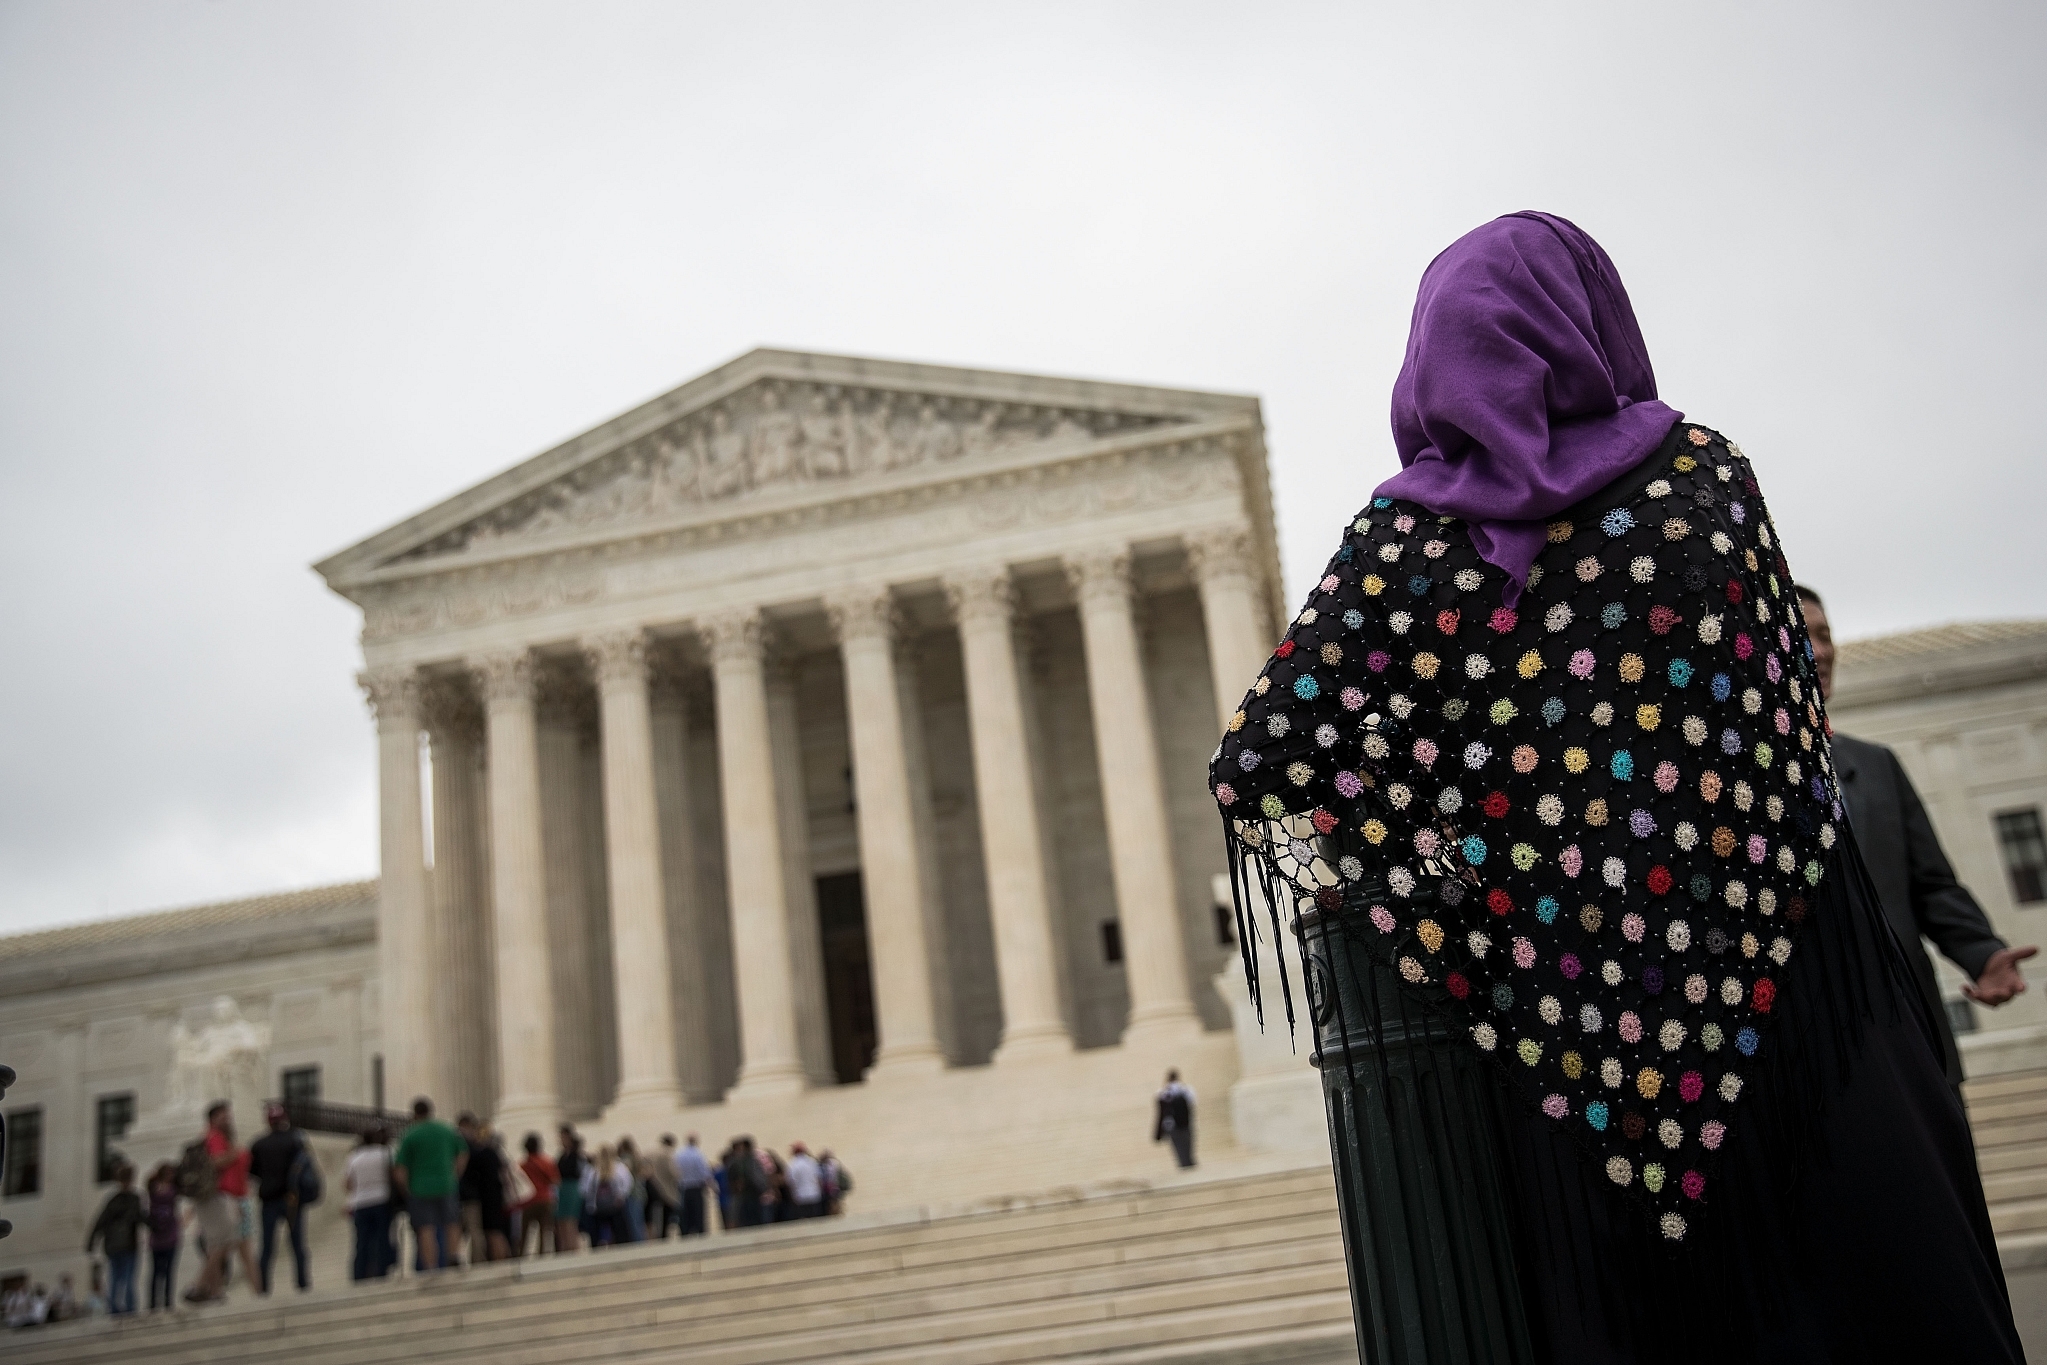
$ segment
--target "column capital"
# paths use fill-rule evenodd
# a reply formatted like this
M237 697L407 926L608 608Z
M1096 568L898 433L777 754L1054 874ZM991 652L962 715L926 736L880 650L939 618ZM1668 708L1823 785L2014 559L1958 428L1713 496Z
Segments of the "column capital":
M420 719L420 689L417 670L409 666L387 666L359 671L356 680L374 717L380 725L417 727Z
M1128 603L1132 595L1132 557L1127 547L1119 546L1082 551L1066 556L1062 565L1071 588L1080 605L1100 602Z
M484 732L484 714L479 702L479 691L472 687L470 680L458 673L436 673L422 679L420 686L420 714L423 724L434 736L437 744L445 740L480 743Z
M762 613L758 607L744 607L711 614L697 619L696 628L714 664L741 662L761 662L769 642L769 631Z
M1202 583L1233 576L1249 578L1254 576L1251 537L1247 529L1236 526L1221 525L1192 530L1182 534L1181 538L1193 577Z
M1016 594L1013 579L1006 564L963 571L946 577L943 582L944 590L955 619L960 625L991 623L1001 625L1009 625L1015 612Z
M899 625L896 603L887 585L864 585L838 591L824 598L824 606L834 634L842 644L860 640L878 639L887 642L895 638Z
M645 682L647 675L647 639L645 630L637 628L585 637L579 644L599 685L616 682Z
M537 676L531 651L522 648L477 656L469 660L469 669L478 691L487 704L514 702L530 703L535 699Z

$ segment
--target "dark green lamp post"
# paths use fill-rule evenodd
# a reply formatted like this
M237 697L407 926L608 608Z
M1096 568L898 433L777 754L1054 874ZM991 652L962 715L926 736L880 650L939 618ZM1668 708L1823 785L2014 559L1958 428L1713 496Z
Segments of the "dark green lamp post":
M1304 910L1296 926L1307 961L1307 991L1324 1091L1361 1365L1520 1365L1534 1360L1515 1264L1501 1156L1496 1149L1496 1085L1479 1055L1439 1019L1402 1006L1397 978L1366 951L1367 908L1384 890L1366 885L1330 911Z

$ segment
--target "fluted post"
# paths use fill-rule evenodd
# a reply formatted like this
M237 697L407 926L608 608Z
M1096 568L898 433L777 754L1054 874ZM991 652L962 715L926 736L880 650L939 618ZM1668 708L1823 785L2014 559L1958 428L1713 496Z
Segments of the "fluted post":
M842 649L855 786L857 827L879 1039L872 1072L879 1077L906 1070L933 1071L944 1065L937 1034L926 923L928 915L894 647L893 601L885 586L836 593L825 605Z
M367 670L357 677L376 720L378 735L380 866L378 960L387 1094L405 1101L437 1089L439 1076L429 991L433 943L424 843L419 735L422 726L418 674L410 666Z
M1256 678L1272 648L1261 628L1260 594L1249 532L1237 527L1213 527L1186 534L1182 538L1201 600L1218 717L1225 729L1244 693Z
M662 878L644 632L628 631L592 638L584 646L598 684L620 1079L614 1106L647 1109L680 1106L664 886Z
M495 932L500 1094L495 1109L497 1126L508 1132L550 1131L562 1115L555 1069L554 1015L533 668L531 654L522 650L477 659L473 671L485 701L489 761L492 879Z
M1013 633L1013 588L1007 568L996 567L948 578L944 584L959 628L969 707L970 738L983 853L1002 1004L1003 1029L995 1060L1005 1062L1032 1056L1071 1052L1072 1040L1060 1006L1058 961L1033 764Z
M1151 1034L1190 1031L1198 1026L1191 997L1158 746L1134 611L1130 555L1117 548L1069 557L1065 567L1077 601L1083 636L1094 732L1131 1007L1124 1038L1127 1043Z
M741 1062L733 1095L794 1092L807 1084L800 1056L791 978L790 937L764 669L764 623L757 608L720 613L699 623L713 667L726 852L727 881L738 1004Z

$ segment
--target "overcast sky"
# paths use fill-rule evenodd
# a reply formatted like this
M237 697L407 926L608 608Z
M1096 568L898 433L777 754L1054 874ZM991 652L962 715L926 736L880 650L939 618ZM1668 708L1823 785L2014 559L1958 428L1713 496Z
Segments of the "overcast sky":
M1349 511L1394 467L1385 413L1419 271L1442 245L1492 215L1528 207L1564 213L1604 242L1630 286L1668 402L1736 437L1761 468L1797 574L1827 589L1838 630L1853 637L1961 618L2043 615L2041 380L2047 372L2047 88L2040 3L1585 5L659 5L150 3L0 3L0 719L0 931L375 874L373 730L354 687L359 614L319 584L310 562L758 344L1258 393L1265 403L1290 596L1319 568Z

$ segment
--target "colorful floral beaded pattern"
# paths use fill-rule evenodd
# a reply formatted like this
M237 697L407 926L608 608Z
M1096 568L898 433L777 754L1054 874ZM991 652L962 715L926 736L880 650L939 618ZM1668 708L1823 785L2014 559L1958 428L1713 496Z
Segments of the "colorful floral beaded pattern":
M1649 1201L1666 1237L1682 1239L1721 1147L1736 1131L1735 1109L1842 818L1822 705L1788 569L1748 462L1716 432L1680 421L1662 447L1646 487L1581 521L1557 520L1517 609L1501 606L1503 574L1478 558L1461 523L1382 498L1362 512L1228 729L1210 778L1242 857L1262 857L1304 904L1339 905L1345 885L1376 876L1391 893L1369 909L1379 955L1423 1002L1446 1012L1513 1076L1533 1105L1578 1137L1614 1183ZM1414 898L1420 878L1442 877L1434 902Z

